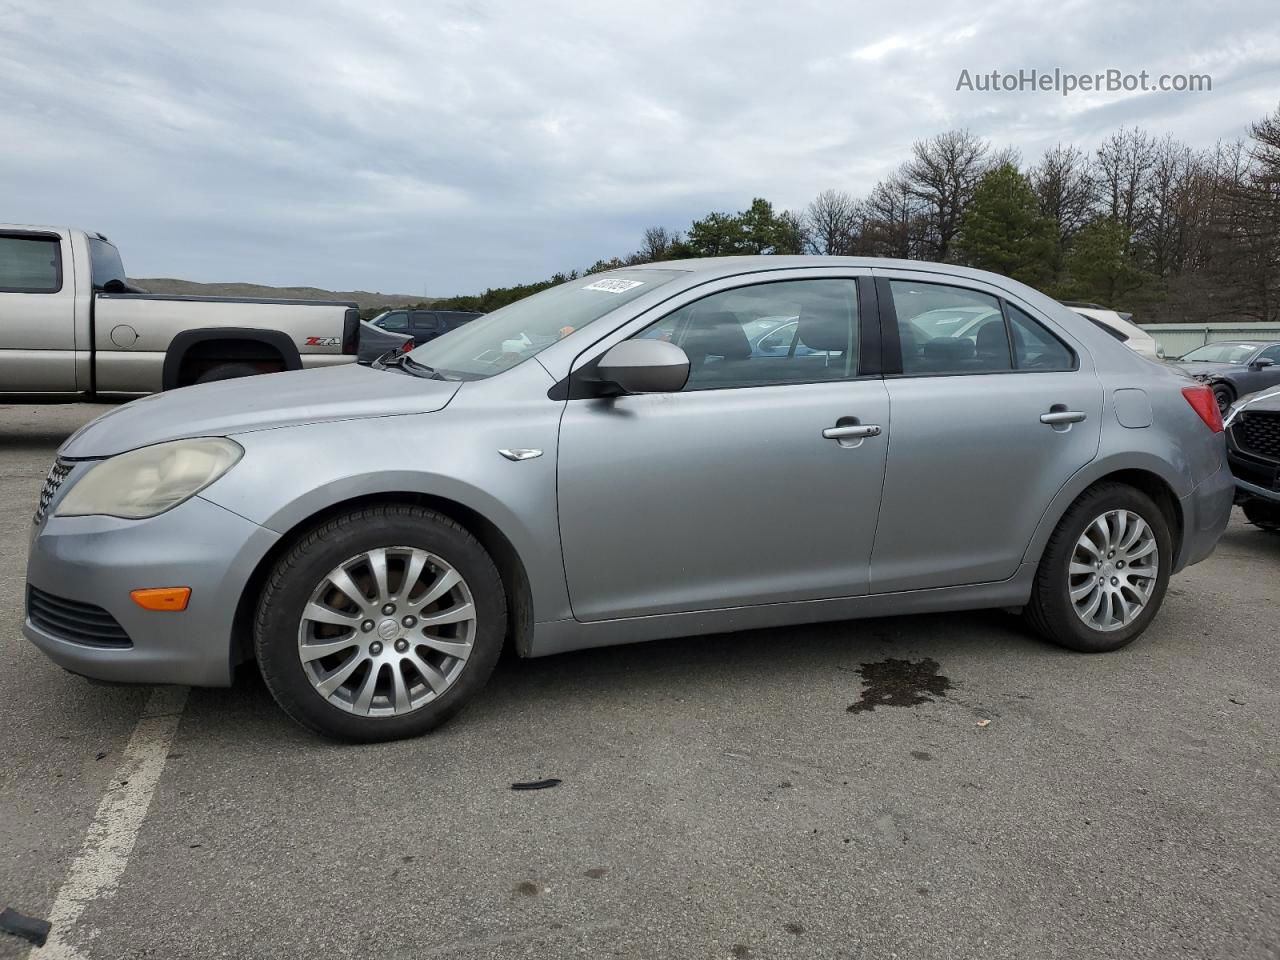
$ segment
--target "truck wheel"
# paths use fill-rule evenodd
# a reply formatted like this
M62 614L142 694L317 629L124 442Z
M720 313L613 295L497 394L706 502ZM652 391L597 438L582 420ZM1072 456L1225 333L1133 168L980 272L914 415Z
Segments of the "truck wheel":
M252 365L241 363L225 363L213 367L207 370L194 380L193 384L199 384L230 379L257 375L260 371Z
M1127 645L1147 628L1163 602L1172 563L1172 540L1166 518L1150 497L1135 488L1117 483L1103 483L1085 492L1064 515L1045 549L1024 615L1034 629L1050 641L1075 651L1092 653L1112 651Z
M279 705L298 722L327 736L363 743L423 735L453 715L485 685L503 648L507 617L504 588L494 563L479 542L451 518L425 508L401 503L359 509L333 518L302 537L277 561L259 600L255 623L255 647L262 676Z
M1274 533L1280 533L1280 504L1275 504L1254 500L1243 504L1242 509L1247 520L1252 524L1266 531Z

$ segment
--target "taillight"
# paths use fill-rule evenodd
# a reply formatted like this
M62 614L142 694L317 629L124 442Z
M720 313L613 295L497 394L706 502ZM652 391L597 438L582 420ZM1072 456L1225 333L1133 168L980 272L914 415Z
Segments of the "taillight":
M1188 402L1209 429L1215 433L1223 432L1224 427L1222 417L1214 392L1208 385L1201 385L1183 387L1182 393Z
M402 353L407 353L415 349L415 341L411 339L402 344L400 349Z

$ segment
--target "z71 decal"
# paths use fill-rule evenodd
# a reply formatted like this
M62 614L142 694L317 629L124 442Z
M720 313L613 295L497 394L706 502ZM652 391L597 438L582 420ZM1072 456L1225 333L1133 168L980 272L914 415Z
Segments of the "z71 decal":
M338 337L325 337L311 336L306 338L304 346L341 346L341 339Z

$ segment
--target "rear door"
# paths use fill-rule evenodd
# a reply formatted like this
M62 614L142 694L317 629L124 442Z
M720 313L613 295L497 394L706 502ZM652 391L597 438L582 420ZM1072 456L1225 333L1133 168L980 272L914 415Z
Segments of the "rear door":
M1087 351L1051 320L987 284L936 274L876 269L877 285L885 330L885 380L893 415L893 433L870 572L870 590L875 593L997 581L1013 576L1047 506L1063 483L1097 454L1103 394ZM953 330L934 318L962 310L985 319Z
M75 279L68 235L65 231L0 231L0 393L74 392L76 388L75 319Z

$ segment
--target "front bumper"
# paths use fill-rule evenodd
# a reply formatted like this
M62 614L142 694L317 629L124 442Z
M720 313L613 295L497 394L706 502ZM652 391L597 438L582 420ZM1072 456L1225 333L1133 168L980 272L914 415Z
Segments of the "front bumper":
M1229 522L1235 495L1235 483L1230 471L1225 464L1180 501L1183 520L1183 535L1181 549L1175 563L1175 571L1204 560L1212 553Z
M155 518L131 521L108 517L50 517L32 539L27 570L27 584L47 595L101 608L112 616L127 634L131 645L123 648L93 646L70 638L61 631L34 623L28 610L22 632L53 661L68 670L91 678L121 682L225 686L231 683L233 656L233 628L239 600L256 566L280 536L198 496ZM193 589L187 609L181 612L149 612L134 604L128 594L138 588L188 586Z

